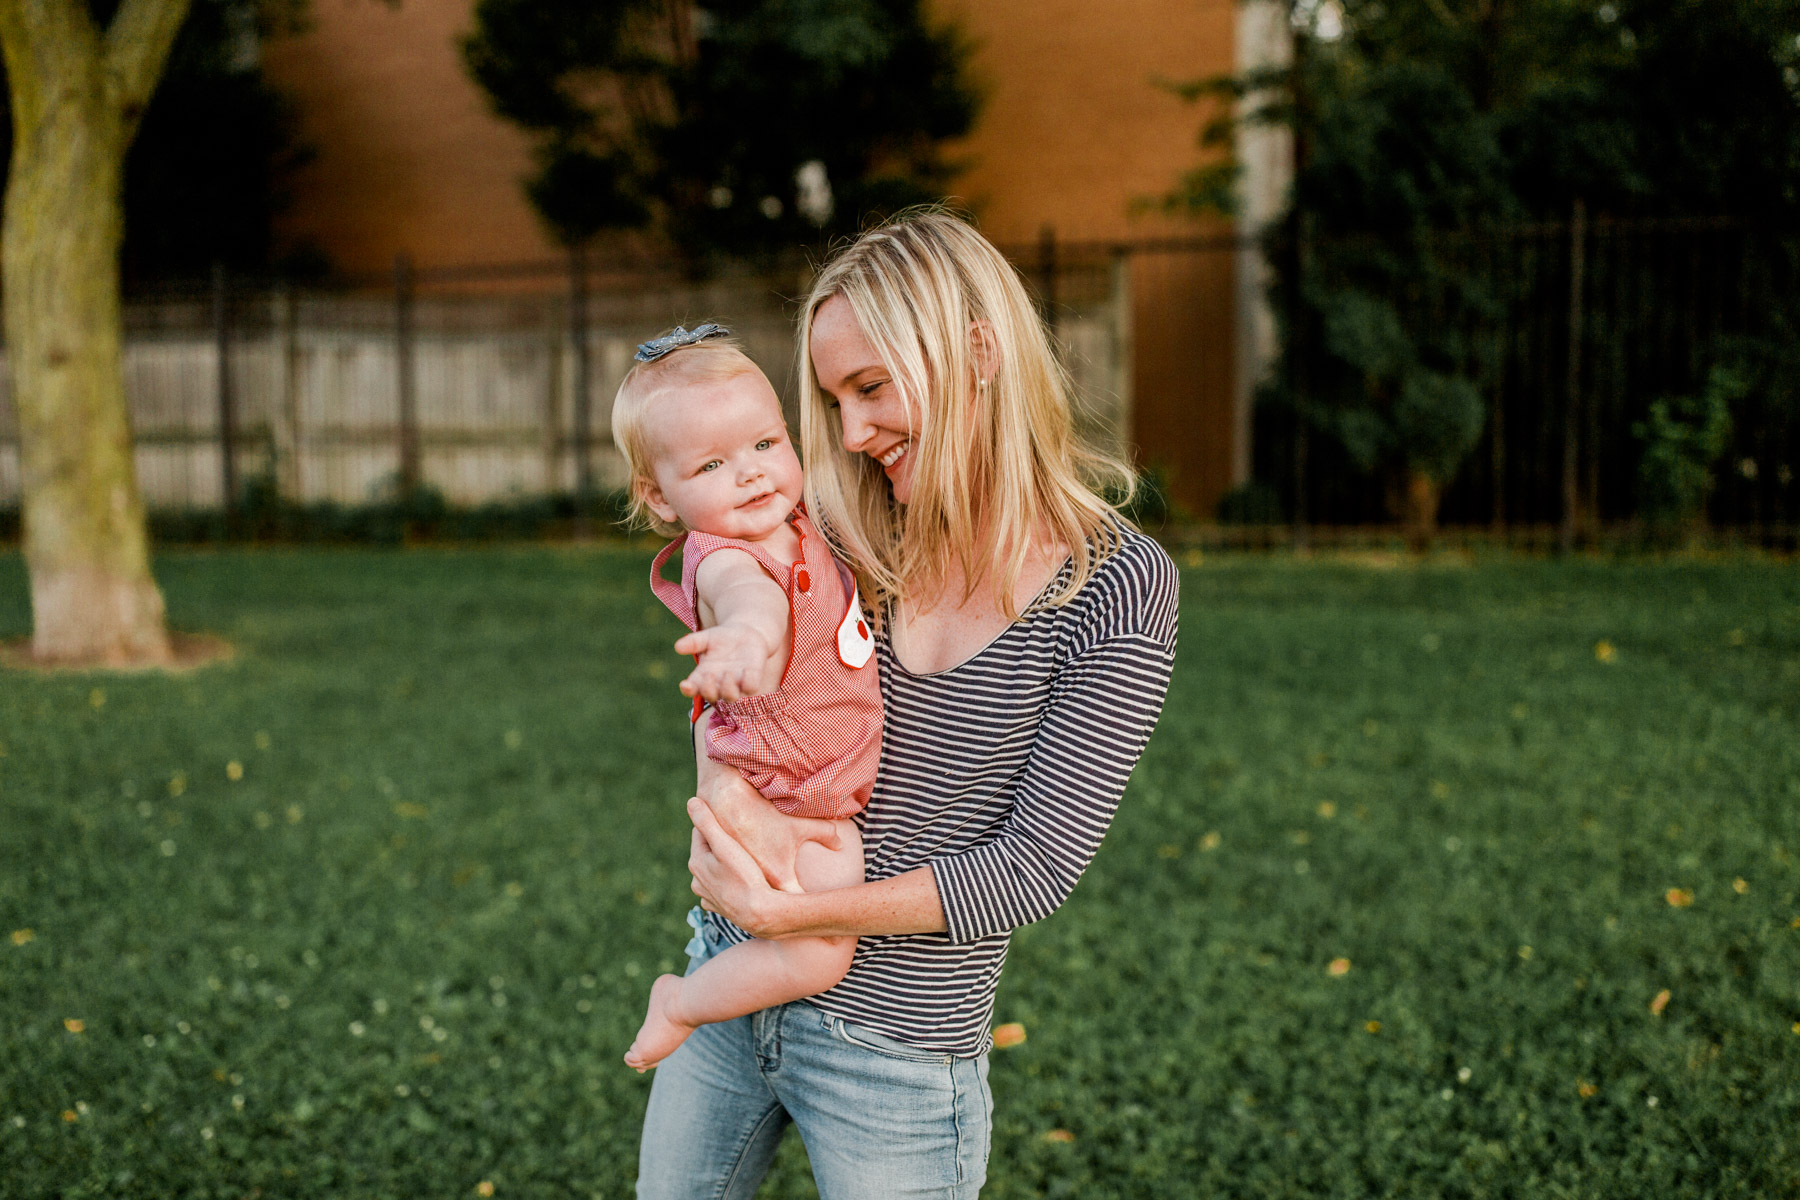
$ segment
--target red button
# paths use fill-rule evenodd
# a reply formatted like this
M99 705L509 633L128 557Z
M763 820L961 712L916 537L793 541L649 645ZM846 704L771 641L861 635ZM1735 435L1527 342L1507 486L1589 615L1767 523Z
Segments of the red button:
M803 568L796 570L795 579L796 585L801 592L806 594L810 589L810 574Z
M859 637L866 638L869 636L865 623L859 619L856 626Z

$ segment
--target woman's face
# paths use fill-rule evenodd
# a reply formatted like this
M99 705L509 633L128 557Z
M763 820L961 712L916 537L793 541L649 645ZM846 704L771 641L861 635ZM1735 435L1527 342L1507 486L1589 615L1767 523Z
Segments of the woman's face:
M830 396L841 420L843 447L852 454L864 454L879 462L891 484L895 499L903 504L911 500L916 429L905 400L893 378L861 330L850 304L840 293L825 301L815 312L809 339L812 364L821 388Z

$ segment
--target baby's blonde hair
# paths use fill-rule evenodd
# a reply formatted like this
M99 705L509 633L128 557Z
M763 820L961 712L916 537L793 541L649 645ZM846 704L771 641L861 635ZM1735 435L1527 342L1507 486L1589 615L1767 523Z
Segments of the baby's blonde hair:
M1096 490L1110 484L1128 496L1134 476L1127 464L1081 443L1074 434L1070 382L1023 282L1005 258L970 225L938 207L912 211L860 237L821 268L800 315L798 350L806 502L839 551L859 572L865 595L876 601L930 594L942 585L952 564L960 566L969 597L980 582L991 582L1009 619L1017 617L1013 599L1030 545L1047 534L1074 556L1073 576L1049 601L1063 604L1091 577L1101 560L1119 545L1126 522ZM841 422L812 367L810 337L814 317L823 303L841 294L892 379L914 424L912 497L898 505L877 461L843 449Z
M611 420L613 440L626 461L629 474L627 523L671 538L683 531L681 525L663 520L647 505L645 485L654 483L653 461L656 448L650 444L646 418L656 398L671 389L718 383L749 373L761 374L760 368L750 359L736 339L726 334L674 350L652 361L636 363L621 382L613 404Z

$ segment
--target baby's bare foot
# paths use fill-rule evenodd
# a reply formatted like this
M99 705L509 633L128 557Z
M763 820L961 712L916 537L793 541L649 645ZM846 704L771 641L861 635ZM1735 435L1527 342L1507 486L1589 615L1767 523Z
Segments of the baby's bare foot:
M641 1073L656 1066L678 1048L694 1030L695 1026L681 1022L675 1017L682 981L678 976L666 974L659 977L653 984L646 1017L632 1045L624 1058L625 1063Z

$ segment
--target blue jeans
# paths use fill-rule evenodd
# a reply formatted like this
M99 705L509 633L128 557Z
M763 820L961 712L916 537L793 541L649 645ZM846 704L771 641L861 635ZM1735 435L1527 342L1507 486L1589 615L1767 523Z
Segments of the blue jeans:
M971 1059L911 1047L796 1002L724 1023L702 1026L656 1070L642 1135L637 1193L639 1200L750 1200L765 1175L788 1124L798 1125L822 1200L922 1197L974 1200L986 1176L992 1107L986 1055ZM690 961L690 972L720 947L709 933L705 954Z

